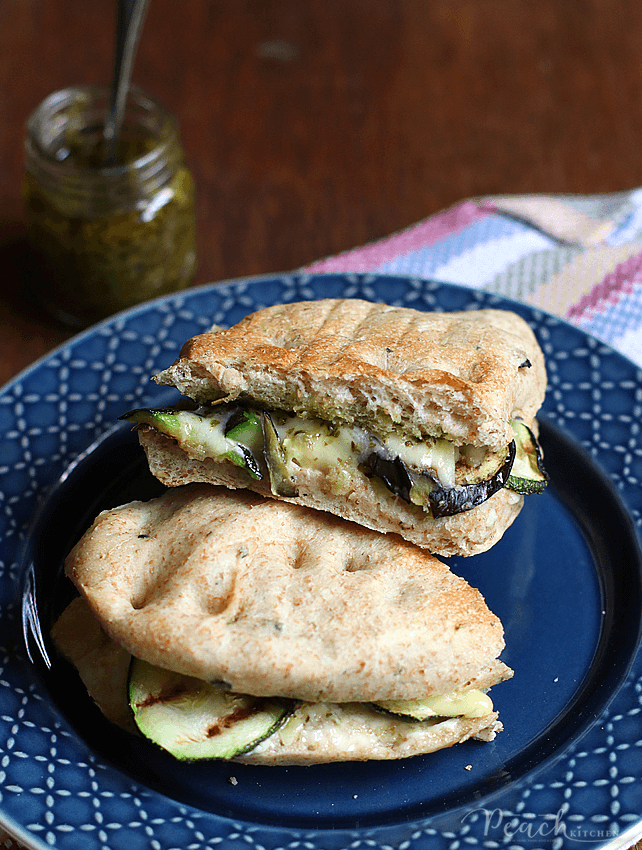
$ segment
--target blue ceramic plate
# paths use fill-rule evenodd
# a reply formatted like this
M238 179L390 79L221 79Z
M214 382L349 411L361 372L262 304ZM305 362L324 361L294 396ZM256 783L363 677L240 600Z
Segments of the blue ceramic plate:
M27 846L85 850L203 850L216 847L274 850L360 848L538 847L625 846L642 830L642 653L640 649L642 487L642 372L613 351L560 320L489 294L420 279L370 275L289 275L209 286L142 306L84 332L16 378L0 394L0 567L0 822ZM359 297L428 310L472 309L489 306L514 309L531 323L547 356L550 385L541 419L542 439L552 483L544 495L529 497L517 521L489 553L470 559L451 559L452 568L478 587L505 624L507 647L504 657L516 676L493 691L506 730L492 743L471 742L424 757L389 763L353 763L302 768L261 768L221 763L183 765L108 725L90 703L74 674L55 657L47 632L69 589L59 574L65 554L99 509L156 493L135 438L117 417L133 407L168 403L173 396L150 382L150 375L173 361L183 341L214 323L230 325L250 311L271 304L328 296Z

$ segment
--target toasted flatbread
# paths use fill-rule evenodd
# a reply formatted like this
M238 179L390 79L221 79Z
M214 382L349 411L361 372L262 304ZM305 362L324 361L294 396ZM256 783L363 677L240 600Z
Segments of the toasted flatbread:
M431 555L393 535L381 535L323 513L237 491L200 484L174 489L149 502L136 502L102 513L67 558L66 570L107 634L124 650L155 665L207 681L225 682L232 691L259 696L288 697L316 703L411 699L471 688L487 688L512 674L499 658L504 645L502 623L488 609L481 594Z
M128 670L132 656L167 670L217 684L232 692L295 701L285 722L249 750L233 755L234 760L266 765L307 764L352 760L404 758L444 748L472 737L490 741L502 727L498 715L482 692L513 674L498 657L504 646L502 623L488 609L481 594L428 553L394 536L381 535L324 513L223 488L196 484L174 489L148 502L135 502L101 513L67 558L65 570L81 593L59 617L52 634L59 651L75 665L90 695L111 722L135 732L128 703ZM419 721L403 718L386 701L441 697L450 694L472 699L471 707Z
M56 621L52 630L52 637L57 648L77 670L89 694L109 721L130 731L135 729L127 697L127 684L131 655L108 636L82 597L75 597Z
M509 420L518 417L531 424L544 398L546 375L543 355L530 326L514 312L493 309L450 313L427 312L352 299L326 299L268 307L250 315L228 330L199 335L186 342L177 361L154 378L158 383L175 386L185 395L202 403L222 399L246 399L268 408L281 409L334 422L368 428L382 438L392 431L414 438L447 435L457 443L484 446L499 450L513 439Z
M283 726L248 752L236 757L235 761L260 765L305 765L349 761L399 759L427 753L472 739L490 742L503 728L496 711L477 717L436 718L434 722L416 722L385 714L372 706L360 703L322 703L313 705L305 703L295 709ZM83 598L73 600L60 616L53 629L53 637L59 652L74 665L90 696L109 721L131 733L137 732L128 703L128 669L131 656L107 636Z
M246 317L233 327L197 336L185 343L178 359L154 378L158 383L170 385L211 411L221 410L232 402L270 411L285 411L301 420L327 422L334 433L359 428L388 464L434 440L449 444L464 475L470 475L468 450L481 450L498 458L493 474L499 470L514 435L512 424L517 419L536 431L535 416L544 398L546 375L543 354L529 325L511 311L485 310L454 313L429 313L351 299L331 299L270 307ZM486 551L497 542L519 514L524 496L502 487L450 515L439 515L427 505L427 496L384 486L364 462L363 444L357 441L350 461L308 458L307 464L288 458L291 492L274 487L272 482L228 461L181 442L152 427L140 426L139 437L154 475L169 487L202 481L234 488L247 488L261 494L325 511L381 532L393 532L437 555L472 555ZM437 480L437 484L454 491L466 477ZM424 456L419 474L439 475Z

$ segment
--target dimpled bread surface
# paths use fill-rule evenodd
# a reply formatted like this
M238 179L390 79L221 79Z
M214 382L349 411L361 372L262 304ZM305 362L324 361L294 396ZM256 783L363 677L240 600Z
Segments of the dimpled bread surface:
M415 698L470 687L487 687L513 674L498 658L504 646L502 623L488 609L481 594L428 553L394 535L383 535L304 507L265 499L248 492L195 484L177 488L150 502L136 502L102 513L66 559L66 570L108 635L130 653L159 666L209 681L221 681L240 693L333 702Z

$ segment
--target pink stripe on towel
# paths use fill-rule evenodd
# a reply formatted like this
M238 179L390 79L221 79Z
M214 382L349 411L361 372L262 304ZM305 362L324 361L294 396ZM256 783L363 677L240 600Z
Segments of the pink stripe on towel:
M373 271L383 264L397 257L423 248L463 228L476 221L493 214L493 210L482 210L475 201L466 201L445 211L382 240L316 262L309 266L304 270L315 273L334 272L358 272Z
M636 253L623 262L615 269L604 277L602 281L594 286L591 291L582 297L577 304L573 305L567 310L565 318L572 321L577 321L587 314L591 316L606 309L610 305L616 305L624 294L632 294L634 285L642 283L642 253Z

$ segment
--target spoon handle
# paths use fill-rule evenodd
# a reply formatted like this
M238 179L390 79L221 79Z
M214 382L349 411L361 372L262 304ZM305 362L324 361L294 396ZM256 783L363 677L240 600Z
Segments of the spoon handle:
M130 83L133 64L149 0L118 0L117 11L114 71L111 85L109 109L104 130L105 152L105 164L111 164L116 158L116 149L123 122L125 106Z

